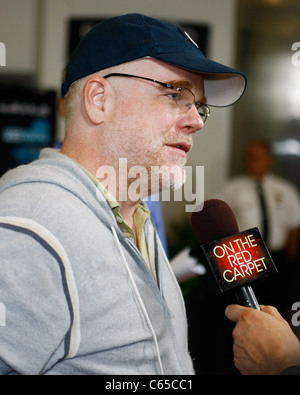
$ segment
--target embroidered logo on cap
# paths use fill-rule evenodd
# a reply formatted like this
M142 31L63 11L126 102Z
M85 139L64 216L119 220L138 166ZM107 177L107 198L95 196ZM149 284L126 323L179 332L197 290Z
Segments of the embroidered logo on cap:
M198 48L200 47L196 44L196 43L185 30L184 33L191 42Z

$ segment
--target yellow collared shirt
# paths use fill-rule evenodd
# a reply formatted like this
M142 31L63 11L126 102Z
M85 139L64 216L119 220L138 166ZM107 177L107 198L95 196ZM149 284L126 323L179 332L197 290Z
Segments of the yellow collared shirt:
M156 279L155 268L154 263L150 260L148 248L144 230L144 226L145 222L150 216L150 211L141 203L138 204L134 212L133 218L136 231L136 236L131 228L127 225L122 216L120 212L120 205L112 195L97 178L90 173L90 172L80 165L78 165L82 168L95 184L100 191L104 196L110 207L116 219L118 225L124 236L129 237L135 244L141 253L154 278Z

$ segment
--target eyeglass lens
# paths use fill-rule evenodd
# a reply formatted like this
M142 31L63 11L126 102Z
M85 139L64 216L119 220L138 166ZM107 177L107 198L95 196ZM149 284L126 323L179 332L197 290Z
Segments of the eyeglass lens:
M177 103L180 108L185 112L189 110L193 105L195 103L195 99L194 95L190 90L186 88L182 88L181 92L177 98ZM209 111L208 107L201 103L196 103L196 108L204 123L206 121L209 116Z

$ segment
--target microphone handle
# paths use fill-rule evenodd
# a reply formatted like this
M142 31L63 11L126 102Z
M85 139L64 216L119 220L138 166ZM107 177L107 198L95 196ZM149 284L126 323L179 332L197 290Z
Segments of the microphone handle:
M260 310L260 307L253 290L251 286L249 285L245 285L238 287L235 291L235 295L239 304L246 307L250 307L255 309Z

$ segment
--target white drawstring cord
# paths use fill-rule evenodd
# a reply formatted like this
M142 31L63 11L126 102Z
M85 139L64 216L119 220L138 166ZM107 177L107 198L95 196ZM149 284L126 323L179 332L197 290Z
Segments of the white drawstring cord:
M151 332L155 345L159 364L162 376L164 373L161 359L159 351L158 342L152 325L146 309L139 292L127 262L118 237L116 231L112 225L111 228L112 230L122 257L124 263L127 271L134 291L140 304L142 310Z

